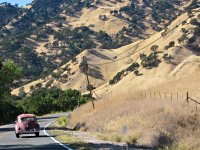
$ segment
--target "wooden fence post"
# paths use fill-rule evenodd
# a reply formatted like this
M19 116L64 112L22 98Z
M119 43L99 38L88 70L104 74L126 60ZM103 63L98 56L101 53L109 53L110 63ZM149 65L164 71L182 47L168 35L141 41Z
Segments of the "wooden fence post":
M189 102L189 93L187 91L187 97L186 100L188 104Z
M200 106L200 102L197 102L199 101L192 99L194 98L189 97L189 93L187 91L187 96L186 100L189 105L189 100L195 103L196 109L197 112L198 106L197 107L198 103Z

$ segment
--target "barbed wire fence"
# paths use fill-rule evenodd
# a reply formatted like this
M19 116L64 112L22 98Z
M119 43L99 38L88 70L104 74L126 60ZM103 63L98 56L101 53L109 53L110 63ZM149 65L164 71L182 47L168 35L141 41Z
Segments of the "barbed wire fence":
M195 106L196 112L200 106L200 98L198 101L198 98L192 98L189 94L189 92L179 92L181 91L174 92L170 92L154 90L139 90L131 94L131 99L136 100L148 101L149 100L158 100L163 101L165 100L169 102L179 101L185 103L190 104L194 106ZM115 96L112 90L110 90L98 97L97 98L96 100L102 100L102 99L106 100L106 98L111 98ZM123 93L120 94L123 96Z

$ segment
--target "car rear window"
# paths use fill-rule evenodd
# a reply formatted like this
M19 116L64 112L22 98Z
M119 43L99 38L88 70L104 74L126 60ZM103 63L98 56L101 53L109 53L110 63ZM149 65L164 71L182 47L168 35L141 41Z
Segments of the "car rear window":
M34 121L35 119L35 117L23 117L22 119L21 117L21 122Z

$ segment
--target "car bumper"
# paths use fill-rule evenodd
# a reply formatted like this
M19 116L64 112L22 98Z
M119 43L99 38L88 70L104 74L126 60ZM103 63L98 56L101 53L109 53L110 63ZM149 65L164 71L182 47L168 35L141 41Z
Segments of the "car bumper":
M19 134L32 134L37 133L41 130L37 129L34 129L30 130L22 131L16 132Z

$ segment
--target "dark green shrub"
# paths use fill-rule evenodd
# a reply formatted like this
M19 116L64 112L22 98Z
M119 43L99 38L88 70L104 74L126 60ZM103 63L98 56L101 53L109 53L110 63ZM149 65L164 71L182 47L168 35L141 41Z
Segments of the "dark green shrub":
M135 70L134 73L136 76L139 76L139 71L137 70Z
M148 55L148 56L144 54L140 54L141 64L144 68L150 69L154 67L157 67L160 62L159 58L158 60L158 54L157 56L158 52L156 51L153 52Z
M152 51L157 51L159 47L158 45L153 45L151 48Z
M180 43L184 42L187 38L187 36L188 35L184 34L178 39L179 44Z
M126 71L130 71L131 72L136 70L136 68L137 70L140 65L137 63L133 63L133 64L129 66L126 70Z
M117 73L113 78L113 79L109 81L109 84L112 84L110 85L115 84L121 80L124 74L125 70L121 70L123 71Z
M52 79L48 81L45 85L46 88L50 87L53 83L55 81Z
M175 42L173 41L172 40L169 44L169 47L174 47L175 46Z

